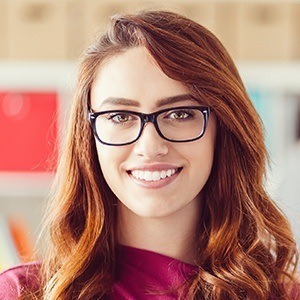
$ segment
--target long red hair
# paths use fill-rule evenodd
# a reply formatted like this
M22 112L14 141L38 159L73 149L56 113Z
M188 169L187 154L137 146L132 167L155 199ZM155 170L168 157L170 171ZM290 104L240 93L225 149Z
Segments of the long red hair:
M63 299L100 299L110 291L114 281L117 264L115 252L115 227L116 211L114 195L103 178L97 156L94 139L88 120L89 93L97 71L105 60L131 47L145 47L150 53L167 76L181 82L189 88L190 93L212 108L217 118L217 137L212 172L203 190L203 212L199 219L198 238L198 271L188 284L188 299L257 299L264 300L274 298L289 299L285 282L293 282L298 256L295 243L288 221L269 197L264 188L267 157L261 121L251 102L233 61L217 38L209 31L200 25L176 13L157 11L149 11L131 15L117 15L112 17L107 29L88 49L82 57L78 76L77 91L73 100L67 134L61 155L46 226L50 235L42 270L42 299L52 300Z

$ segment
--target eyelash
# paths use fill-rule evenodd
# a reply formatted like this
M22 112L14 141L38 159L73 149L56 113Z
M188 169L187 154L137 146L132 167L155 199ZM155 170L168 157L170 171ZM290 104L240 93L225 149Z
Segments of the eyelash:
M122 116L126 115L124 116L129 117L129 119L133 120L134 118L134 116L128 113L129 114L123 113L115 113L117 114L109 115L108 115L107 119L113 123L114 124L124 124L124 123L129 121L127 120L123 122L121 121L122 122L118 121L115 121L114 118L121 116Z
M192 117L194 117L195 114L191 111L185 110L175 110L170 112L169 112L167 116L168 117L172 115L172 114L176 114L178 115L182 114L186 114L187 116L183 118L176 118L176 120L181 120L188 119Z

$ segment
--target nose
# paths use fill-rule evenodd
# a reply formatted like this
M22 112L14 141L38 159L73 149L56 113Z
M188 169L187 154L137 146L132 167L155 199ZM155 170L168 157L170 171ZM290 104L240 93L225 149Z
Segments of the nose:
M163 156L167 154L169 150L168 141L165 140L161 137L159 135L153 123L146 123L143 130L142 134L139 139L135 142L134 147L134 153L138 155L138 156L142 156L148 159L151 159Z

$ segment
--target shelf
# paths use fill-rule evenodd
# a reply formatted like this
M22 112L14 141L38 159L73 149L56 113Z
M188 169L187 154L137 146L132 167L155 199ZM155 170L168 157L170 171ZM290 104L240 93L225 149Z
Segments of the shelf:
M258 87L271 88L277 91L282 91L282 89L287 89L291 92L300 93L300 61L293 62L270 62L266 63L250 62L240 62L236 64L242 77L245 83L249 83Z
M45 197L47 194L53 181L54 174L48 173L18 173L4 172L0 172L0 198L25 198L29 197L33 198L38 197Z
M73 61L0 61L0 89L5 90L13 89L32 90L53 90L64 93L71 93L75 86L77 70L77 63ZM253 84L259 86L276 88L287 88L291 90L300 91L300 61L294 61L290 62L270 62L266 63L260 62L237 62L236 64L245 83Z
M76 63L69 61L20 61L0 60L0 89L7 89L38 90L55 90L61 92L70 92L72 89L75 81L76 67Z

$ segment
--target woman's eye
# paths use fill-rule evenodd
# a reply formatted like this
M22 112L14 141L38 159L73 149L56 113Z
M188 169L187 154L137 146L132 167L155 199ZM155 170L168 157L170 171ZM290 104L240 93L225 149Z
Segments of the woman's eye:
M178 119L187 119L193 117L193 113L192 111L180 110L176 110L178 111L173 111L168 114L168 118L177 120Z
M117 114L112 114L108 116L108 119L113 122L116 123L126 123L124 122L132 121L133 120L133 116L129 114L125 113L119 113Z

